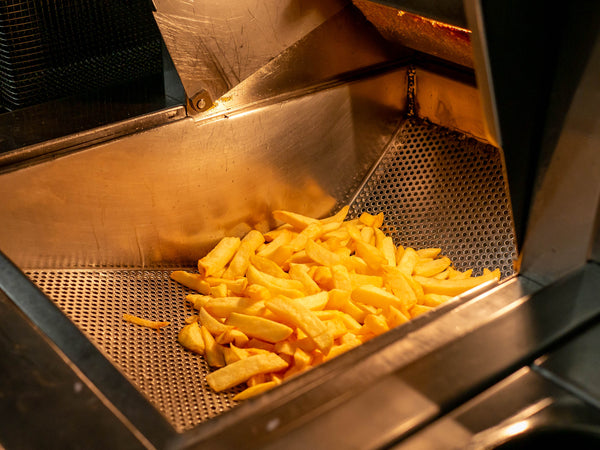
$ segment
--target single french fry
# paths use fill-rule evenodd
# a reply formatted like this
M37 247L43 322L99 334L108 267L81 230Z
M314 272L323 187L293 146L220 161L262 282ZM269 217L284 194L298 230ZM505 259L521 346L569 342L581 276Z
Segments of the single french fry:
M379 228L383 224L384 216L382 212L378 213L377 215L373 215L364 211L359 217L359 221L369 227Z
M388 266L395 267L397 263L396 258L396 248L394 244L393 239L389 236L385 236L380 229L376 229L376 237L378 238L376 246L386 260Z
M334 289L338 289L350 291L353 289L352 282L350 275L346 266L339 264L331 267L331 271L333 282Z
M232 399L235 401L240 401L248 399L265 392L280 384L276 381L267 381L262 383L251 386L242 391L235 395Z
M303 291L304 287L301 282L296 280L279 278L260 271L250 264L247 271L247 277L250 284L258 284L268 288L272 295L283 295L287 297L294 298L301 297L305 295Z
M255 338L251 338L246 345L246 349L247 349L250 355L255 354L260 354L265 353L274 352L274 344Z
M179 283L202 294L208 295L210 289L210 285L205 281L202 278L199 274L195 274L184 271L174 271L170 273L170 278Z
M225 364L224 356L220 345L216 342L214 338L211 334L206 328L205 326L200 327L202 336L205 346L205 351L204 355L209 366L214 367L223 367Z
M339 227L334 230L328 232L324 232L321 236L321 240L326 241L330 239L336 239L340 242L347 241L350 237L350 236L347 229L345 228Z
M235 328L229 327L228 329L216 336L215 341L219 344L224 345L233 343L237 346L242 347L246 345L250 341L249 337L240 330Z
M452 298L451 296L438 294L428 293L430 294L425 294L422 298L420 303L426 306L432 307L436 307L446 302Z
M246 381L251 377L260 373L278 372L288 367L288 363L274 353L269 353L250 356L223 367L207 375L206 379L209 385L214 391L219 392L230 388Z
M274 251L272 253L269 257L275 263L280 266L284 266L286 262L294 253L294 249L289 245L286 244L281 246Z
M322 224L334 223L338 223L341 224L345 219L346 218L349 211L349 206L347 205L343 207L337 213L332 216L325 218L321 219L320 222Z
M262 246L257 249L256 254L263 257L267 258L271 258L276 251L281 247L288 244L294 237L294 233L288 230L284 230L282 233L277 236L274 240L267 244L263 244Z
M311 355L300 348L296 347L295 351L293 355L295 365L302 369L309 366L311 362L312 358Z
M202 305L212 316L219 318L225 318L234 312L251 315L260 315L264 310L264 302L260 301L256 301L245 297L225 297L221 298L214 298Z
M248 379L246 383L249 387L255 386L255 385L263 383L267 381L267 374L263 373L259 373L259 374L253 376Z
M405 247L402 257L398 263L397 268L402 272L409 276L411 276L413 272L414 268L417 263L418 259L418 255L414 249L410 247Z
M365 317L369 314L378 314L382 308L375 307L375 306L363 303L357 301L353 301L353 303L365 313ZM364 317L362 321L364 324Z
M294 299L294 303L300 304L310 310L315 311L324 309L328 302L329 297L327 291L320 291L319 293L308 296L298 298Z
M304 249L308 239L316 239L322 232L322 226L319 222L315 222L310 224L305 228L296 236L290 241L289 245L293 251L293 253Z
M451 260L447 257L443 257L441 258L435 259L425 262L418 262L415 266L413 270L413 274L427 277L431 277L446 270L451 264Z
M386 284L395 296L402 300L403 307L399 309L405 314L413 305L417 303L417 296L405 274L395 267L391 267L384 268L384 276Z
M413 319L418 316L422 314L426 313L433 309L433 308L427 306L416 304L418 305L413 306L410 311L411 317Z
M265 300L271 298L272 295L268 288L258 284L252 284L247 287L244 294L247 297L255 301Z
M274 347L274 351L279 354L284 354L288 355L293 356L295 352L297 347L297 343L295 339L290 338L285 340L277 342Z
M305 291L309 294L315 294L321 291L321 289L317 283L312 279L308 273L309 269L307 265L301 264L297 264L293 263L289 265L289 274L292 279L300 281L303 285Z
M335 316L331 318L323 321L326 325L328 329L328 332L334 340L344 335L348 330L345 325L344 321L339 317Z
M213 335L217 335L226 331L231 327L229 327L218 320L208 313L204 307L199 308L198 318L201 325L207 328L209 332Z
M228 297L229 291L226 284L222 284L218 284L220 285L211 286L210 289L210 296L216 298Z
M226 321L226 324L237 328L248 336L257 338L269 342L274 343L288 338L293 332L292 328L275 321L256 316L252 316L236 313L231 313Z
M438 256L441 252L441 248L423 248L425 249L421 249L417 250L417 254L421 259L424 258L430 258L434 259L438 257Z
M372 270L379 271L383 266L387 264L387 260L383 255L376 247L361 240L355 242L356 246L356 253L359 257L363 259Z
M197 322L194 322L184 326L179 332L178 335L178 342L185 348L196 353L203 355L205 351L205 345L200 326Z
M307 255L305 250L300 250L292 255L283 265L282 268L284 269L289 268L289 264L295 263L300 264L309 264L313 263L313 260L309 257Z
M354 347L359 345L362 343L354 333L350 332L348 332L340 338L340 343L343 344L349 344L353 346Z
M379 287L383 287L383 279L381 276L361 274L355 273L351 273L350 275L352 290L364 285L369 285Z
M306 335L312 339L317 347L325 354L327 353L333 344L333 340L329 333L326 325L310 310L304 306L291 300L280 297L276 297L265 302L265 306L275 314L280 317L286 322L302 330Z
M397 266L401 260L405 250L403 246L401 245L399 245L396 250L396 258Z
M393 306L401 310L405 307L404 302L394 295L384 289L373 286L362 286L352 291L351 296L352 300L379 308L385 308L389 306Z
M238 237L224 237L219 242L209 253L198 261L198 268L199 274L203 277L207 277L215 274L226 266L239 248L241 241Z
M248 280L244 277L233 279L222 278L210 277L206 277L205 280L211 287L214 286L225 285L228 292L235 294L243 294L248 284Z
M325 310L315 311L315 315L320 319L324 321L334 319L340 319L344 325L345 329L348 331L355 331L361 328L361 324L348 314L336 309L337 310Z
M198 322L198 317L197 315L194 315L187 317L184 321L186 325L191 323Z
M430 293L452 296L456 296L461 294L480 285L480 284L494 280L499 280L500 276L499 270L476 277L473 277L465 279L455 279L439 280L432 278L417 276L413 276L414 280L422 286L425 294Z
M338 255L322 246L323 245L317 244L313 239L308 239L307 241L305 250L308 257L319 264L327 267L339 264L342 262L342 258Z
M390 328L393 328L403 324L410 320L410 314L407 312L406 314L402 312L398 309L392 306L390 306L387 311L386 317L387 323Z
M263 233L264 238L266 243L271 242L276 239L279 235L288 233L289 231L294 232L294 228L290 225L288 224L284 224L276 228Z
M365 318L364 324L366 328L375 334L375 335L379 335L385 332L389 331L389 327L385 319L379 315L373 314L368 314Z
M332 272L330 268L326 266L316 266L313 275L314 280L321 289L325 290L329 290L334 289L334 286Z
M230 262L228 267L223 275L223 278L236 279L245 275L249 262L250 256L254 254L256 250L265 240L264 236L257 230L252 230L243 238L237 251Z
M375 229L370 226L366 226L360 230L361 237L361 241L370 245L374 245L375 243Z
M465 272L461 272L453 268L449 268L449 273L447 278L452 279L463 279L470 278L472 275L473 270L471 269L466 270Z
M267 274L278 278L289 279L290 275L283 270L277 263L270 259L258 255L254 255L250 257L250 263L257 269L262 272Z
M330 360L358 346L353 343L341 343L343 344L333 346L329 353L325 356L324 360ZM362 343L359 340L359 344Z
M366 314L363 310L350 300L351 296L351 292L335 289L329 290L329 298L328 303L326 306L327 309L337 309L347 314L359 323L362 323Z
M451 268L447 268L447 269L433 276L435 278L441 280L449 278L450 272L452 270Z
M318 220L313 218L308 217L300 214L282 210L277 210L272 213L273 218L282 222L292 225L297 230L301 231L305 228L312 223L318 222Z
M123 314L123 320L135 324L145 327L154 329L158 330L171 324L167 321L156 321L138 317L130 314Z
M225 365L228 365L232 363L241 359L243 359L230 347L232 346L223 346L222 348L222 352L224 357Z
M405 279L413 290L416 296L417 300L418 301L424 295L424 291L422 286L414 279L414 277L401 272L401 274Z
M201 308L210 301L210 300L214 298L208 295L198 294L188 294L185 298L188 302L192 303L193 307L198 310Z

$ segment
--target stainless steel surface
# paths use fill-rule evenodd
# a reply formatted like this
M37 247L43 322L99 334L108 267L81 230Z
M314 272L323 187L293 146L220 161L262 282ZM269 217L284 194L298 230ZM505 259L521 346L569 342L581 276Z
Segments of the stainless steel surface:
M179 74L188 97L192 98L200 91L205 90L214 101L322 24L342 9L347 3L342 0L314 1L288 0L284 2L277 0L257 3L249 0L237 0L224 3L215 0L199 3L188 0L154 0L156 11L155 18Z
M566 230L573 229L581 240L589 239L584 228L589 219L578 214L592 214L596 206L599 169L596 152L585 157L587 161L581 171L568 172L587 151L588 142L578 142L578 135L584 140L598 133L597 99L598 95L597 68L600 21L600 2L572 1L559 8L545 8L541 3L510 0L501 3L467 0L465 4L469 25L472 30L475 56L475 69L491 140L504 150L518 247L523 249L523 271L539 279L552 280L582 264L582 241L576 242L571 249L569 239L563 239ZM593 174L584 192L556 186L545 172L553 160L557 161L562 180L574 186ZM552 197L562 197L567 210L551 207ZM580 101L575 98L577 87L588 92ZM580 112L580 121L568 116L575 106ZM575 153L568 161L559 155L571 150ZM543 219L539 214L539 206L549 215ZM573 208L581 202L587 203L580 211ZM549 219L557 227L542 225ZM535 240L538 244L525 244L525 240ZM560 151L560 145L565 145L568 150Z
M193 291L183 288L169 278L170 270L116 270L55 270L28 272L30 278L111 360L170 422L176 431L181 432L220 414L236 405L232 398L240 389L233 389L223 393L215 393L206 382L205 377L211 371L204 359L182 349L176 338L186 318L194 313L185 300L185 295ZM123 321L122 316L127 313L146 318L171 321L171 325L158 332Z
M68 373L92 391L97 399L108 409L98 413L107 414L117 420L146 447L164 447L174 430L164 417L155 409L151 407L145 398L106 357L105 353L98 349L66 315L28 279L26 275L0 252L0 296L3 302L6 296L16 305L26 318L20 324L32 328L44 338L45 344L36 348L39 352L50 353L46 358L60 358L68 367ZM54 409L55 415L50 415L48 420L57 418L61 409L66 412L65 419L77 423L82 420L94 421L93 417L80 414L74 409L65 411L61 401L57 401ZM24 423L32 417L23 408L15 408L10 414L22 416L20 423ZM4 342L16 330L6 329L2 325L0 336ZM47 380L42 373L35 381L40 382L48 389ZM80 436L73 436L73 445L80 445ZM27 392L16 392L10 395L27 395ZM26 343L13 342L17 347ZM46 395L33 390L32 394ZM70 376L65 373L65 380ZM98 418L102 423L105 418ZM23 381L32 375L28 374ZM50 410L52 405L46 405Z
M0 448L11 449L41 448L54 449L72 448L75 441L81 447L92 449L121 448L136 449L150 447L142 444L141 434L135 435L101 399L93 387L81 380L76 369L49 344L46 337L27 320L17 306L0 290L0 320L1 326L0 357L0 391L2 398L0 405Z
M473 140L461 139L459 135L414 119L404 122L370 175L358 192L333 191L340 200L352 194L351 215L365 211L386 213L390 233L398 244L422 247L441 246L460 269L474 268L477 274L485 267L501 269L505 278L513 273L512 262L515 251L501 159L497 150ZM184 303L185 291L169 278L169 270L157 270L151 264L148 270L41 269L27 272L30 277L61 309L131 380L170 421L176 430L184 431L235 406L231 399L235 391L215 395L203 380L209 371L204 361L182 350L177 341L177 333L192 310ZM125 323L121 319L124 313L170 321L173 325L160 333Z
M441 448L478 450L500 448L543 448L553 445L563 449L567 445L576 448L596 448L600 440L600 411L540 376L528 368L523 368L431 425L393 448L397 450L407 450L411 449L430 450Z
M45 140L41 143L18 146L14 149L0 154L0 171L11 171L21 167L22 163L29 164L36 158L54 158L62 152L72 152L77 149L85 148L103 141L111 140L130 133L134 130L138 132L184 118L185 110L181 105L169 108L163 109L134 118L110 123L106 125L90 128L77 133L69 133L63 136Z
M500 152L496 148L413 118L404 123L366 182L357 193L352 203L351 214L366 211L376 214L382 210L386 216L386 225L398 245L411 246L416 248L441 247L457 267L464 271L471 268L479 275L484 268L500 268L504 278L514 273L514 261L517 255L507 188L503 175L503 164Z
M598 238L597 218L600 204L600 117L597 106L600 102L600 85L597 75L600 71L600 34L598 32L593 50L569 108L554 152L538 182L538 188L531 210L529 224L523 248L522 274L542 282L547 283L584 264L590 257L594 243Z
M360 13L348 5L301 40L275 57L255 72L234 86L222 98L216 99L213 107L196 116L199 119L227 115L244 108L249 109L255 108L262 104L280 102L317 90L338 85L359 79L367 73L386 72L394 68L398 69L407 65L414 52L405 48L398 48L385 41ZM403 79L396 82L406 85Z
M233 97L222 97L216 109L144 131L128 129L132 134L96 145L39 147L35 155L55 150L54 158L10 165L0 175L0 247L46 291L55 304L34 287L10 262L0 257L0 286L95 393L132 433L156 447L181 448L302 447L331 448L340 443L366 448L384 445L414 433L536 358L599 317L600 270L596 264L573 264L569 256L553 274L553 265L491 285L482 287L234 408L227 395L213 395L197 386L205 368L194 364L177 344L173 332L190 311L183 302L183 290L166 279L170 268L189 267L223 235L241 234L253 227L270 226L270 211L282 207L318 217L345 203L386 211L396 224L397 242L442 243L466 267L499 263L505 276L513 273L515 234L506 182L508 178L520 224L530 196L527 189L533 170L508 170L498 149L415 121L403 122L405 113L415 113L487 142L497 143L500 119L507 120L506 107L515 97L528 107L501 124L511 166L535 170L536 140L546 116L530 114L538 107L515 94L532 87L544 89L529 72L505 98L497 88L498 60L493 58L499 43L519 41L520 35L497 33L490 47L489 20L480 10L473 12L482 47L476 69L485 71L484 89L496 96L496 104L482 104L495 129L484 131L470 78L432 69L429 58L380 45L377 35L364 30L345 2L311 3L311 10L293 8L307 3L268 3L241 10L248 2L230 5L158 0L157 20L184 81L189 97L204 99L201 109L230 89ZM571 255L559 222L549 234L533 228L533 237L550 246L527 249L530 258ZM125 311L173 321L173 330L160 333L127 325L118 317ZM534 64L545 56L516 51L537 73L544 71ZM554 219L557 203L541 201L542 211L538 217ZM598 197L584 197L585 206L597 202L587 214L597 218ZM505 140L505 123L521 125L522 129ZM564 269L576 271L551 284ZM521 73L506 64L502 75ZM521 136L525 151L521 153L515 137ZM351 56L355 42L359 47L355 61ZM549 9L543 13L556 17L561 12ZM547 52L554 48L538 38ZM364 42L354 32L368 33ZM547 184L542 195L554 192ZM548 204L553 214L545 216Z
M596 323L554 351L538 359L533 367L537 372L558 384L566 390L581 398L600 409L600 386L598 382L598 375L600 371L600 356L598 352L598 347L600 343L600 324Z
M387 145L399 123L405 104L405 73L399 70L311 94L285 102L206 121L182 120L95 146L55 159L0 175L0 193L5 200L0 205L0 248L22 268L125 267L145 267L190 265L223 235L247 231L248 227L266 225L273 209L286 208L316 216L324 215L338 203L346 203Z

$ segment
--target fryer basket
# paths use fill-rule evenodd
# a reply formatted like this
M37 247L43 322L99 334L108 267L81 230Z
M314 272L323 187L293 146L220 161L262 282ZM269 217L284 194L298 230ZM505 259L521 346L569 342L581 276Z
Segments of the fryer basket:
M350 216L355 216L361 212L385 212L387 232L393 236L395 243L419 248L437 246L452 259L458 269L474 268L476 273L485 268L501 268L503 278L514 274L513 263L516 254L507 187L504 180L501 154L498 149L416 118L402 120L392 140L359 189L352 197ZM170 269L149 267L142 269L101 268L97 269L33 270L25 272L130 380L169 421L177 431L183 432L236 406L232 398L240 388L216 394L206 385L205 377L210 370L203 358L185 351L177 342L177 333L193 310L185 301L185 295L191 292L169 279ZM122 322L123 313L172 322L170 326L158 332Z

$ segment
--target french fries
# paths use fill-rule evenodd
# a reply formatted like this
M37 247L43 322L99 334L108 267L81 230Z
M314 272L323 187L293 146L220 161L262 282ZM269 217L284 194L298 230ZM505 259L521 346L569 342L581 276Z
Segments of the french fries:
M171 324L167 321L156 321L138 317L130 314L123 314L123 320L135 324L145 327L154 329L158 330Z
M341 354L448 301L453 297L484 283L501 278L499 270L485 270L481 276L472 276L472 270L461 272L452 266L452 261L438 248L415 249L396 245L383 231L384 214L363 213L356 219L346 220L349 209L347 205L333 216L319 220L288 211L273 211L273 218L283 224L271 231L250 230L241 240L235 237L221 239L214 249L198 261L198 274L175 270L170 276L173 280L197 292L186 295L186 299L196 311L179 333L178 340L183 347L204 357L209 366L218 368L205 377L209 386L218 392L246 383L246 389L235 395L233 400L243 400L266 391L292 377Z

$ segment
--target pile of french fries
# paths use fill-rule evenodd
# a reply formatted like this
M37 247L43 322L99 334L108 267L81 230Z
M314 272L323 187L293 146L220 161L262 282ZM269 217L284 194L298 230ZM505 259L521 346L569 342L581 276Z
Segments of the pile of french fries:
M349 207L345 207L335 215L319 220L288 211L274 211L272 216L283 225L264 234L256 230L249 231L243 238L225 237L205 256L198 261L198 273L172 271L172 279L197 292L186 297L197 313L187 319L177 338L185 349L203 355L209 365L217 369L205 377L209 386L217 392L245 383L247 387L234 396L234 400L242 400L268 390L287 379L353 348L438 306L451 298L488 281L500 279L499 269L472 277L472 269L462 273L454 268L449 258L442 256L439 248L416 249L394 245L393 239L382 231L383 213L375 215L364 213L357 219L346 220Z

